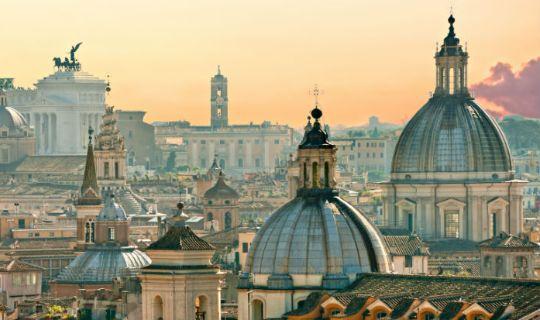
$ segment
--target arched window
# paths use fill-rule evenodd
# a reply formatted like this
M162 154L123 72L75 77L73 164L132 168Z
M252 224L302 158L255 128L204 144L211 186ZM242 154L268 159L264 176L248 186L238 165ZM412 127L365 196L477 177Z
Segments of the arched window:
M152 312L152 319L157 320L163 320L163 302L162 298L159 295L155 296L155 297L153 301Z
M225 226L225 230L228 230L232 228L232 216L230 212L226 212L225 215L224 222Z
M303 165L303 175L304 183L304 187L307 187L308 185L308 180L307 165L305 162Z
M329 188L330 186L330 172L329 163L327 162L325 162L324 167L324 184L325 188Z
M213 221L213 214L212 212L208 212L207 215L207 221Z
M377 313L375 319L378 320L384 320L388 319L388 313L384 311L382 311Z
M488 270L490 269L492 264L491 257L492 256L487 256L485 257L484 258L484 263L483 261L484 268L488 269Z
M318 167L318 163L316 162L315 161L312 165L312 188L318 188L319 186L319 180Z
M204 296L198 296L195 300L195 320L209 320L208 315L208 302L206 297Z
M263 320L264 314L264 306L262 301L258 300L254 300L252 303L252 319L255 320Z

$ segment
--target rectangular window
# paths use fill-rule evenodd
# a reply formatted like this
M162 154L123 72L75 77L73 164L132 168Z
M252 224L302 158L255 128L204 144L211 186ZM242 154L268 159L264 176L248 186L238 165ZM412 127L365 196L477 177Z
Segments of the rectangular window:
M222 145L225 144L225 140L221 140L218 142Z
M200 144L204 144L202 145L206 144L206 140L202 140L201 139Z
M384 158L384 153L380 153L380 157L383 158Z
M4 148L0 150L0 163L8 163L9 161L9 150L6 148Z
M206 168L207 164L206 159L202 159L200 160L201 166L202 168Z
M369 158L370 157L370 153L366 153L366 157Z
M242 244L242 251L243 253L247 253L249 248L248 243L244 242Z
M117 162L116 161L114 165L115 175L115 179L119 179L120 178L119 175L119 163Z
M25 219L18 219L18 228L20 229L24 229L25 227Z
M241 138L239 141L238 139L238 144L242 145L243 144L243 140Z
M444 218L445 224L445 237L448 238L459 238L459 211L457 210L449 210L445 211L445 220Z
M260 144L260 140L259 139L255 139L255 144Z
M412 268L413 264L413 256L408 255L406 256L405 257L405 267L410 268Z
M109 177L109 162L105 162L104 165L104 177L107 177L105 178Z
M257 168L261 167L261 161L258 157L255 162L255 164Z
M275 139L274 141L274 145L275 143L276 145L280 143L279 139Z
M239 158L241 159L238 159L238 166L239 168L243 168L244 166L244 164L243 159Z
M116 238L115 232L115 228L113 227L109 227L108 232L109 230L109 239L110 241L114 241Z

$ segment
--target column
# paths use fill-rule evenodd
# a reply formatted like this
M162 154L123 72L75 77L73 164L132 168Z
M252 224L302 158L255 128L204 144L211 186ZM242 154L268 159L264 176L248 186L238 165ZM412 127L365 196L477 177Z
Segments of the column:
M251 140L246 140L246 154L245 163L245 167L251 169L253 168L252 149L252 145L253 141Z
M52 122L51 115L49 112L47 115L46 113L47 127L47 153L50 154L52 153Z

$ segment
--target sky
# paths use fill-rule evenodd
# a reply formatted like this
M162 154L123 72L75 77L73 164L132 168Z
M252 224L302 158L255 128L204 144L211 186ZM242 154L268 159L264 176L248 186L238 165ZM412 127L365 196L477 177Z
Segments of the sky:
M469 85L493 79L494 67L501 63L516 73L540 53L540 0L383 0L379 1L353 0L275 0L271 1L235 0L154 0L150 1L128 0L19 0L1 2L0 29L2 45L0 51L0 77L14 77L16 86L28 87L54 71L52 57L66 55L73 44L83 41L78 57L85 71L105 79L109 74L112 87L107 103L126 110L146 110L148 121L187 120L194 124L209 124L209 105L210 79L219 65L229 81L229 123L260 122L264 120L301 126L313 104L310 89L317 83L322 92L320 100L325 122L330 124L359 125L366 122L369 116L376 115L384 122L405 122L424 104L434 87L434 54L436 42L441 43L448 30L447 20L451 6L456 19L456 33L469 49ZM488 97L479 102L500 111L499 100Z

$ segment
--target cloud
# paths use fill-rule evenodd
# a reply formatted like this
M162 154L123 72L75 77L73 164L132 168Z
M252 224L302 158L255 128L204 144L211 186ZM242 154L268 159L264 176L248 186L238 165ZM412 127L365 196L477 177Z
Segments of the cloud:
M540 57L528 61L520 71L514 73L510 64L500 62L490 69L491 75L482 81L471 86L472 91L476 97L483 99L497 105L503 109L502 113L517 114L528 117L540 118Z

